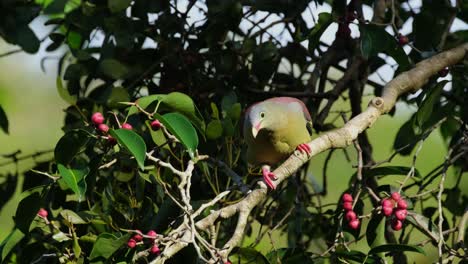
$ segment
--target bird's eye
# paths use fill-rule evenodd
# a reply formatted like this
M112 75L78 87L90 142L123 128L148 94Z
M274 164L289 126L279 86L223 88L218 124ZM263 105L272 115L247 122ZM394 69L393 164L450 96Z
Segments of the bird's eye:
M262 112L260 114L261 118L264 118L265 114L266 113Z

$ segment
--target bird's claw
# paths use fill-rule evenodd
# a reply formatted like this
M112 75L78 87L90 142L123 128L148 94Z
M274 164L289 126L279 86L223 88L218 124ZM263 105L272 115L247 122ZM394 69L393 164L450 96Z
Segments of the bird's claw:
M273 184L272 179L274 180L278 179L277 178L274 173L269 170L269 168L262 168L262 172L263 178L268 187L274 190L276 187L274 183Z
M311 149L309 145L305 143L301 143L303 144L299 144L296 149L300 152L303 153L307 154L309 156L310 152L311 154Z

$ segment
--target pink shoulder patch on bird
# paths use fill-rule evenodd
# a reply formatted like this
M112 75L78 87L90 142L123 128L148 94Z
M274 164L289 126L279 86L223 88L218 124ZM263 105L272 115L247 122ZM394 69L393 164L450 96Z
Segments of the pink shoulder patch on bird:
M300 104L305 117L308 121L311 121L312 119L310 114L307 108L304 103L300 100L296 98L290 97L275 97L271 98L264 101L270 101L280 103L290 103L295 102Z

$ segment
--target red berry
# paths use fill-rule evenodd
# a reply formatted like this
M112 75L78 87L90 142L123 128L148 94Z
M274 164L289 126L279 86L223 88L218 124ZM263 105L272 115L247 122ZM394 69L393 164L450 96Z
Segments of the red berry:
M400 46L403 46L409 43L409 40L407 36L400 34L398 34L398 42Z
M158 246L157 245L153 245L150 250L151 253L154 254L159 254L160 252L160 250Z
M148 231L146 235L152 238L153 239L155 239L157 237L157 233L153 230L149 230L151 231Z
M347 12L345 16L345 19L347 23L349 23L353 21L357 18L357 14L354 12Z
M37 213L38 216L43 218L47 218L48 215L48 211L43 208L40 208L38 212Z
M345 216L346 220L349 222L350 222L356 219L357 217L355 212L353 211L348 211Z
M132 237L135 241L139 242L143 240L143 238L140 234L136 234Z
M387 207L383 206L382 209L382 211L383 215L387 216L387 217L391 215L393 211L393 208L391 207Z
M103 113L97 112L96 112L92 115L91 120L93 123L93 124L97 126L103 123L105 119L102 114Z
M350 36L351 32L350 28L349 28L348 24L344 23L340 23L338 29L336 33L336 37L346 38Z
M223 263L225 264L231 264L231 262L230 261L226 261L226 262Z
M359 228L360 223L359 219L355 219L353 220L348 224L350 228L355 230Z
M162 125L159 120L155 119L157 120L152 121L151 123L151 127L153 131L155 131L161 128L162 126Z
M400 209L407 209L408 206L406 201L404 199L400 199L397 204L397 207Z
M343 208L348 211L351 210L352 210L352 202L344 202L343 204Z
M104 124L99 124L98 126L98 130L105 134L109 131L109 129L108 125Z
M401 230L403 226L403 222L397 219L393 219L391 223L391 226L393 230L397 231Z
M123 123L121 127L123 129L132 130L133 128L131 124L127 123Z
M394 213L395 217L399 220L405 220L405 219L407 216L407 210L405 209L396 209Z
M136 245L136 241L132 238L133 239L129 239L128 243L127 241L127 246L130 248L134 248Z
M387 199L384 199L381 201L382 207L388 207L390 208L394 206L394 204L391 200Z
M449 72L449 68L447 67L445 67L445 68L441 70L438 72L439 76L439 77L443 77L447 76Z
M391 195L392 199L397 202L401 199L401 195L397 192L393 192Z
M353 202L353 198L349 193L345 193L344 195L343 193L342 201L345 202Z
M109 144L113 146L114 145L117 143L116 139L111 136L107 136L109 137L107 139Z

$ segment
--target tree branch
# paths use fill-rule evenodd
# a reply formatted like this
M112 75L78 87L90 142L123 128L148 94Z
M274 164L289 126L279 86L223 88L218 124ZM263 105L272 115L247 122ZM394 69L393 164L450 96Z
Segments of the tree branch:
M468 42L462 45L434 56L420 62L412 69L399 75L385 86L381 97L377 97L372 99L367 109L349 121L341 128L327 132L312 141L308 143L312 153L308 156L301 154L295 153L288 158L282 165L275 169L273 173L277 176L275 185L279 184L286 179L301 167L312 157L326 150L334 148L343 148L353 143L359 134L374 124L380 116L389 112L395 105L396 101L400 95L410 92L414 92L421 88L428 80L432 76L436 74L442 69L458 62L464 58L468 53ZM217 220L231 217L238 213L238 223L235 232L231 238L222 249L220 256L222 260L227 260L228 255L235 246L239 244L244 232L245 224L252 209L267 198L267 187L262 181L258 181L259 187L251 192L243 199L237 203L233 204L212 212L204 218L196 222L196 228L209 231ZM168 235L182 232L182 241L176 241L167 245L160 256L150 263L163 263L169 258L188 245L185 241L190 241L191 234L191 230L181 226Z

